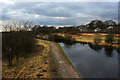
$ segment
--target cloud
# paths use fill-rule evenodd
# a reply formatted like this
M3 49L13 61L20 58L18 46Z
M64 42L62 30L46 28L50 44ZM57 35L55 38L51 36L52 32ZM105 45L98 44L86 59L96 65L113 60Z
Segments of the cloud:
M16 2L118 2L120 0L65 0L67 1L63 0L0 0L0 2L4 2L4 3L8 4Z
M40 24L45 25L43 24L50 25L76 25L85 24L89 22L94 19L98 19L105 20L111 19L117 21L118 13L118 9L117 2L53 2L55 3L49 2L38 2L40 3L32 2L18 2L16 3L10 4L6 4L4 3L1 5L3 9L2 10L2 19L5 20L29 20L34 21L35 24Z

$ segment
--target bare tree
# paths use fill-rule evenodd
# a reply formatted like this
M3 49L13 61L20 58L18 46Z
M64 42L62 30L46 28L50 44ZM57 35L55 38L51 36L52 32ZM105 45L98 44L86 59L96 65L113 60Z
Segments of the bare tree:
M30 32L30 30L32 26L32 22L26 21L23 21L19 22L13 22L4 26L3 39L2 37L3 41L2 39L3 43L3 52L8 60L9 64L10 67L12 65L12 61L15 56L17 61L19 60L19 55L23 55L21 54L25 55L25 58L29 52L30 54L32 50L33 52L33 50L35 46L35 40L33 36L32 37L32 32Z

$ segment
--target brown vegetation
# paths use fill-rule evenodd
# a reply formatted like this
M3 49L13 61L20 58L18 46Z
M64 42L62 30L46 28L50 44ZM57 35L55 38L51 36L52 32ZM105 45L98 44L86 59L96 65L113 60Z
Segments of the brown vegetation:
M19 78L24 79L22 78L26 79L24 78L28 79L37 78L49 78L51 77L50 68L50 59L48 54L50 49L48 45L43 43L39 41L37 41L37 51L33 53L28 55L29 56L28 58L20 57L18 62L16 62L15 58L13 61L13 66L9 67L7 65L9 64L4 60L2 65L3 69L2 70L2 74L3 78L10 78L8 79L13 78Z

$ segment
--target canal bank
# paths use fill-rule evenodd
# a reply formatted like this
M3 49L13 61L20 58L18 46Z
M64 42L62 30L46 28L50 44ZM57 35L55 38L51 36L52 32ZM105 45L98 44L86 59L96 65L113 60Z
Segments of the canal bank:
M57 68L56 72L57 71L59 76L56 77L59 78L80 78L79 74L77 72L72 64L69 59L64 52L60 45L56 43L55 42L42 40L42 42L48 43L49 44L51 49L50 54L53 58L54 56L53 60L54 59L56 65L57 63L57 67L56 70Z

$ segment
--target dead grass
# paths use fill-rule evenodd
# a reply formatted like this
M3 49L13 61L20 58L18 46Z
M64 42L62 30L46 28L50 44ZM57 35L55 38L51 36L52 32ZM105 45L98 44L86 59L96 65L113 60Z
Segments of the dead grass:
M2 77L7 78L31 78L29 79L34 78L50 78L51 74L50 73L50 64L49 64L50 62L48 56L49 50L50 50L49 46L44 43L43 43L39 41L38 42L37 44L40 45L44 46L44 49L41 50L41 48L39 48L38 52L37 52L33 54L28 58L26 59L22 57L20 58L18 62L17 63L15 59L13 62L13 66L12 67L8 67L7 64L7 62L5 61L3 61L2 68Z
M105 33L79 33L75 35L64 33L66 34L58 33L56 34L63 37L65 37L65 35L66 35L70 36L68 35L72 36L72 39L73 37L76 41L80 42L93 43L94 43L94 39L96 35L99 35L101 40L101 43L98 44L103 45L110 45L116 48L119 48L120 46L119 44L109 44L105 43L105 37L109 34ZM113 36L115 42L119 41L117 40L120 39L119 35L120 37L120 34L113 34L114 38Z

